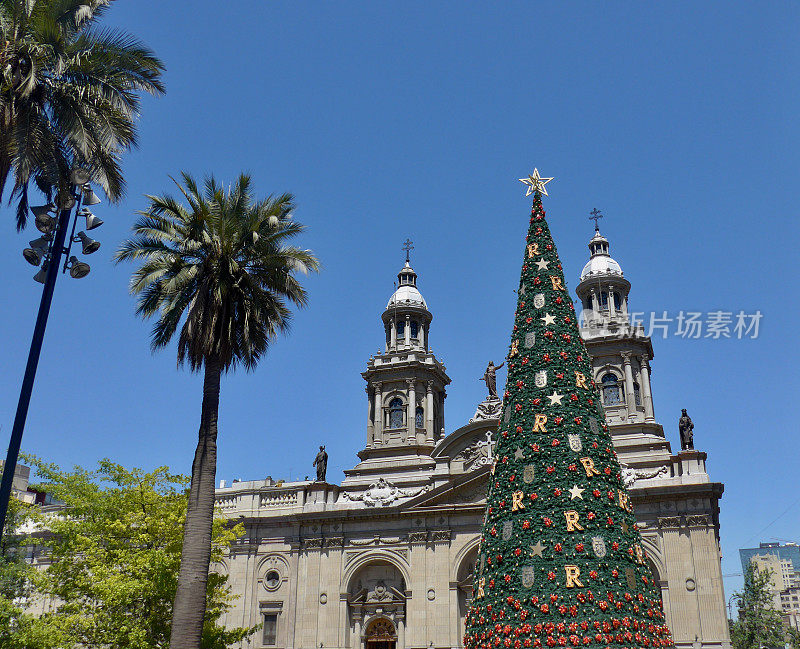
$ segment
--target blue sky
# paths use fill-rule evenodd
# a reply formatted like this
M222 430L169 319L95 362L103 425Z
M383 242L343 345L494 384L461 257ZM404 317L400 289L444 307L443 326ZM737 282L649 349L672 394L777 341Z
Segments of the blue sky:
M696 446L709 453L708 472L726 486L721 505L723 573L740 573L737 549L775 538L800 540L797 480L798 311L794 275L797 268L798 69L800 48L794 34L800 11L794 3L506 3L486 8L470 3L235 3L136 0L115 3L106 20L134 32L158 52L167 65L165 98L144 100L139 149L125 157L128 195L118 206L99 205L101 250L88 259L93 272L83 281L60 277L22 448L64 465L89 465L106 456L129 465L189 471L199 418L200 377L176 370L174 347L152 356L148 346L149 324L136 320L126 284L132 267L111 265L110 256L126 235L144 194L170 191L169 175L184 170L230 182L241 169L252 173L259 193L291 191L297 196L296 218L310 227L300 243L318 253L325 271L307 280L312 303L296 315L291 336L278 341L257 371L225 377L221 391L220 479L309 476L317 444L328 445L331 479L339 480L365 442L366 398L360 373L384 340L380 317L403 259L402 241L414 239L413 263L434 318L430 341L452 377L446 413L448 433L466 422L484 393L479 379L488 360L501 361L507 350L529 205L518 178L537 168L552 180L545 206L572 291L593 230L587 212L597 206L607 217L600 224L633 287L629 302L635 311L763 312L758 339L654 339L653 380L656 415L677 449L677 417L685 406L694 420ZM9 435L41 288L19 252L36 231L15 235L11 210L4 206L6 236L1 238L5 312L0 322L5 348L0 396L2 437ZM725 579L728 596L741 579Z

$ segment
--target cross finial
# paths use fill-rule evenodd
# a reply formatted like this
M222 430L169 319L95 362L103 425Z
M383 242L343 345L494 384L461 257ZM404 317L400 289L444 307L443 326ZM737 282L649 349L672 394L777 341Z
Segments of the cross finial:
M588 220L595 220L595 231L599 232L598 220L603 217L601 211L596 208L592 208L594 209L590 212L591 215Z
M406 262L410 262L410 251L414 249L413 242L409 239L407 238L403 245L403 249L405 250L406 254Z

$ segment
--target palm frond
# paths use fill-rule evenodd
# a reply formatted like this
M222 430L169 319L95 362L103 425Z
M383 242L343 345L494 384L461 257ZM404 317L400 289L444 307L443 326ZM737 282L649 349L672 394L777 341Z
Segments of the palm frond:
M180 203L170 195L147 196L148 208L141 212L133 228L134 236L119 247L114 260L140 262L131 279L131 291L138 296L137 313L143 317L156 317L150 341L154 349L166 346L178 331L178 362L198 371L211 357L227 370L241 364L248 370L254 368L277 336L289 330L292 313L286 303L301 307L307 304L308 294L295 275L318 271L319 263L313 252L284 244L304 230L303 226L288 217L294 207L293 198L289 193L258 200L254 197L252 179L244 173L227 189L211 175L199 183L185 171L174 182L187 204Z

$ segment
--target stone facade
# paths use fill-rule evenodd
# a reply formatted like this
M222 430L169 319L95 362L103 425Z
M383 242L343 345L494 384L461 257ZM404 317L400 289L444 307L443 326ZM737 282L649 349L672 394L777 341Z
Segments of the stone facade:
M461 648L465 613L471 598L472 582L499 412L498 403L487 397L469 423L445 435L444 404L449 377L428 344L432 316L416 285L417 276L408 262L398 275L399 285L382 316L386 338L384 352L370 358L363 376L367 384L367 436L356 467L346 471L342 485L318 482L274 483L270 480L240 482L217 491L217 504L226 515L245 524L246 532L216 570L227 573L238 599L225 621L231 625L264 624L264 629L242 647L385 649ZM584 306L582 328L626 480L629 485L650 566L661 589L668 623L678 647L730 647L720 564L719 501L724 487L708 478L705 452L689 450L674 454L655 418L650 380L651 340L627 322L628 282L608 252L608 242L597 232L590 243L591 258L582 272L577 292Z

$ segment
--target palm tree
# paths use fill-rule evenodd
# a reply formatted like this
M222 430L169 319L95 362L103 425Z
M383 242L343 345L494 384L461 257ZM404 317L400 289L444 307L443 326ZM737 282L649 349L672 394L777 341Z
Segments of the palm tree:
M252 193L250 177L243 174L227 192L213 177L206 179L202 191L192 176L182 173L182 184L175 181L188 206L169 196L148 196L150 204L132 228L136 236L120 246L115 260L142 260L131 281L131 291L139 296L137 313L144 317L157 317L152 333L153 350L166 346L180 326L177 363L187 363L193 372L204 368L203 396L198 444L194 457L181 563L172 621L170 649L200 649L210 555L215 483L217 424L221 374L240 364L252 371L278 333L287 331L291 314L287 302L303 307L307 302L307 294L294 275L320 269L314 253L286 244L306 228L292 219L293 198L289 193L256 201Z
M67 187L69 170L77 165L87 168L112 202L118 200L124 192L124 180L120 166L121 153L136 145L136 122L139 106L138 91L159 94L165 92L160 79L164 66L156 56L136 38L122 31L97 29L96 24L113 0L0 0L0 200L8 178L13 177L11 197L18 196L17 228L24 229L28 204L28 187L32 180L49 198Z

